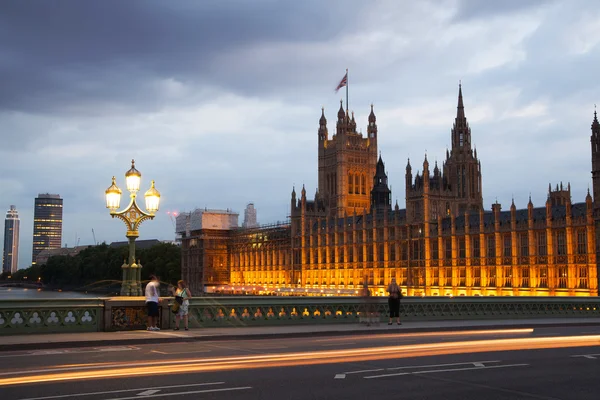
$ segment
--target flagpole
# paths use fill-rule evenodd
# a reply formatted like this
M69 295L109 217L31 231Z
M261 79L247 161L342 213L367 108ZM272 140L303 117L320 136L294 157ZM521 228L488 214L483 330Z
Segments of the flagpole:
M348 112L349 114L348 94L349 79L348 74L348 69L346 69L346 114L349 115Z

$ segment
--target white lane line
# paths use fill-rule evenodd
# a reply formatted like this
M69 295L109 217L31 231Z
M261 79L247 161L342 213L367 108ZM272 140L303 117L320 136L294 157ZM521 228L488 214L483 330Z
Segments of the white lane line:
M152 389L154 390L147 390L137 394L137 396L149 396L156 393L160 392L160 390L156 389Z
M573 355L570 357L581 357L589 359L597 359L598 356L600 356L600 354L587 354L585 355Z
M200 350L181 352L164 352L156 350L151 350L151 352L160 354L169 355L191 354L196 353L207 353L213 351L211 350Z
M345 374L356 374L370 372L377 372L385 370L386 369L372 369L368 370L363 370L357 371L345 372Z
M334 378L335 379L345 379L346 375L344 374L336 374Z
M500 368L518 367L523 366L527 366L530 364L511 364L509 365L500 365L485 367L483 368L479 367L457 368L446 369L434 370L418 371L412 372L404 372L392 374L388 374L371 376L366 376L362 378L366 379L372 379L397 376L408 375L415 374L413 375L422 374L434 373L447 372L459 371L474 370L484 370Z
M58 395L52 396L21 399L19 400L41 400L54 399L74 397L84 396L88 396L119 393L128 392L137 392L145 388L137 388L135 389L127 389L110 391L96 392L82 393L66 395ZM167 389L189 387L205 386L216 385L220 385L226 382L211 382L209 383L191 384L179 385L163 386L148 388L145 390L156 389Z
M340 343L322 344L321 346L325 347L330 346L340 346L356 344L356 342L343 342L345 343Z
M483 363L475 362L471 364L473 364L476 367L484 367L484 368L486 367Z
M211 389L207 390L203 390L182 392L156 394L145 396L142 398L163 397L182 396L184 395L205 393L223 392L230 391L235 391L252 389L252 387L232 387L234 388ZM134 397L123 397L115 398L112 400L136 400L141 398L136 396Z
M477 361L473 362L451 363L446 364L426 365L419 365L407 366L387 368L386 370L397 370L401 369L422 368L446 367L448 366L469 365L473 365L478 364L483 367L485 367L484 363L497 363L502 362L499 360L493 360L489 361Z

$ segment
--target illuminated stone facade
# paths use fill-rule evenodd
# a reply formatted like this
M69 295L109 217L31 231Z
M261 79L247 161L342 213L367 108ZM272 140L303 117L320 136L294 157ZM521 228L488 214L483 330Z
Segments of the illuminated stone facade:
M452 145L440 170L436 163L432 175L426 156L423 165L423 172L413 177L410 162L406 170L406 209L392 208L383 160L377 157L377 126L372 108L366 138L356 131L355 119L339 107L336 135L329 140L324 112L319 122L319 187L313 200L308 200L304 186L298 198L293 190L290 223L251 229L232 229L222 233L221 239L200 231L182 234L182 256L185 267L184 279L198 281L192 272L203 267L192 259L193 246L204 246L197 241L204 235L219 250L228 271L219 282L205 280L205 285L220 285L234 291L279 291L308 293L353 294L366 280L375 294L383 295L391 279L395 277L407 295L446 296L598 296L598 268L597 261L600 177L600 125L595 114L592 129L592 168L595 202L589 192L584 202L571 203L571 186L557 185L555 190L549 189L546 205L535 208L530 199L527 208L517 210L514 203L504 212L496 202L488 212L483 208L481 165L475 150L471 148L471 132L465 114L460 87L457 114L452 131Z

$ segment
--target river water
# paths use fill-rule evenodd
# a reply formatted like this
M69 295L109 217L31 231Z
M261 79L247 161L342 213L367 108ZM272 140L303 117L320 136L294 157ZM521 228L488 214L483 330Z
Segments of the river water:
M94 294L88 294L76 292L69 292L65 291L61 292L55 291L10 287L8 288L4 287L0 287L0 300L19 300L34 299L32 300L40 299L57 299L80 298L92 298L103 297L102 295Z

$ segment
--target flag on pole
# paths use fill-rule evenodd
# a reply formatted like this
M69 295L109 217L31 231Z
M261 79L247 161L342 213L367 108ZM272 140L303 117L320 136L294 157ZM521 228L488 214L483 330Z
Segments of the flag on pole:
M346 87L348 82L348 74L347 71L345 75L338 85L336 89L336 94L342 87Z

